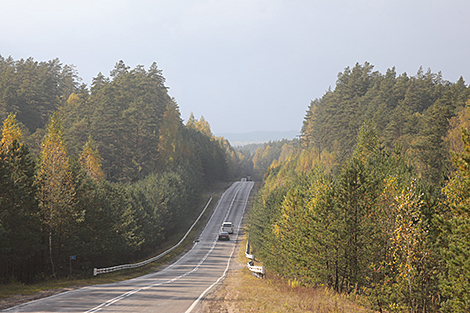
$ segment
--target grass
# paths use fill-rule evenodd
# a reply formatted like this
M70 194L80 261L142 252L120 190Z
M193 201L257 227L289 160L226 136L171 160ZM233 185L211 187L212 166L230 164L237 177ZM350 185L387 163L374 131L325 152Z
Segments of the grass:
M360 305L360 297L356 301L325 287L306 287L295 281L289 281L275 275L268 270L265 279L256 278L246 267L248 260L245 256L246 244L246 235L244 234L240 241L236 262L235 269L231 270L221 286L217 290L210 294L204 299L202 311L211 313L226 312L313 312L321 313L326 312L362 313L374 312ZM255 259L255 265L259 266L263 264ZM254 195L258 186L255 187L252 197ZM250 208L250 200L247 207Z
M224 184L215 190L212 194L213 198L208 208L197 224L182 243L182 244L165 256L156 261L136 269L130 269L112 273L105 274L101 274L95 277L77 279L77 278L48 279L34 284L26 284L15 282L0 285L0 310L10 306L9 301L16 303L12 298L24 295L36 296L31 298L25 297L26 301L44 296L67 290L74 289L85 286L117 282L137 277L156 271L161 267L174 261L184 252L191 247L194 240L198 235L210 217L217 202L223 192L227 186ZM160 251L155 251L155 256L166 250L175 244L180 240L187 230L175 234L168 244L168 246ZM208 201L209 197L208 195L205 200Z
M291 281L287 281L267 271L265 280L254 277L245 265L243 268L231 271L223 283L216 292L208 296L205 300L203 312L316 312L320 313L327 312L351 312L358 313L371 311L357 303L348 299L345 295L341 295L327 288L321 287L306 287ZM239 252L237 258L237 262L246 265L247 261L245 255L246 239L245 237L241 240ZM261 263L255 261L255 265L262 265Z
M356 302L327 288L319 287L306 287L291 281L287 281L267 271L266 279L259 279L253 276L246 266L247 260L245 256L246 235L240 241L237 257L238 269L231 270L221 286L214 292L205 298L203 312L302 312L338 312L353 313L372 312ZM110 283L129 279L153 272L162 266L171 262L188 249L210 216L222 192L218 190L212 201L210 206L200 221L180 246L164 257L152 263L137 269L126 270L113 273L99 275L95 277L82 279L63 279L47 280L39 283L28 285L13 283L6 285L0 285L0 309L21 303L7 302L19 295L35 295L39 298L46 291L45 296L61 291L90 285ZM175 237L175 243L181 238L183 234ZM256 265L262 265L262 263L255 261ZM255 194L256 188L251 194ZM33 300L30 298L25 301Z

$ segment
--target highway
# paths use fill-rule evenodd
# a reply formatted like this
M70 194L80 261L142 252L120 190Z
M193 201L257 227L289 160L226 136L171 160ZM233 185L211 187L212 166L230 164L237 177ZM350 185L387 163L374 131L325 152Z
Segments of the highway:
M78 312L82 313L101 312L170 312L195 313L200 311L201 301L206 293L216 286L225 276L234 255L237 236L248 198L253 185L252 181L240 181L233 184L221 197L207 225L189 251L175 262L161 271L118 283L90 286L34 301L4 310L3 312ZM222 222L226 220L233 222L235 226L234 232L231 236L230 241L216 241Z

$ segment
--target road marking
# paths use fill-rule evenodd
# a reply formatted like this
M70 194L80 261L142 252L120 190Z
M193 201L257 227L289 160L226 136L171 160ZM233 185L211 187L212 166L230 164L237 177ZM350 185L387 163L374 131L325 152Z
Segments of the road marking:
M214 249L217 243L217 236L210 249L192 270L185 273L179 276L173 278L167 281L162 282L153 284L143 287L132 290L125 293L107 301L83 313L91 313L98 312L104 308L109 306L138 292L162 285L164 284L171 283L189 275L190 274L198 270L199 268L205 261ZM212 285L202 294L204 294L214 285L218 282L225 276L227 270L230 263L230 260L234 251L234 247L230 256L228 260L228 263L223 275ZM233 197L228 211L230 212L235 198L242 186L239 186L234 196ZM220 199L215 209L209 220L210 221L219 207ZM167 270L180 262L184 258L182 258L176 262L168 267L167 266ZM199 297L195 302L197 303L199 301ZM240 219L239 226L240 228L241 220L243 219ZM221 198L222 199L225 194L225 191ZM197 245L193 245L192 250ZM246 204L245 202L245 206L243 212L245 211ZM206 227L201 234L206 230ZM226 217L229 216L227 212ZM237 237L238 239L238 232Z
M227 265L225 270L222 276L218 278L216 282L215 282L204 291L193 303L185 312L186 313L190 313L196 306L199 302L207 293L210 289L218 283L221 279L225 277L230 265L230 262L232 258L236 245L234 245L230 256L228 259ZM241 225L248 200L248 196L243 207L242 217L239 222L238 226L238 230L239 230ZM238 231L235 240L235 242L238 238ZM253 184L252 184L250 189L250 193L253 186ZM235 199L235 197L238 192L238 189L237 192L234 197Z

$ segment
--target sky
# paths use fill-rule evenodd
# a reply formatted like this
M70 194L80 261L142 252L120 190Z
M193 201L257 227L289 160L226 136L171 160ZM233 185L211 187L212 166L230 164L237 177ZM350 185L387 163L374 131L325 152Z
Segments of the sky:
M63 64L73 64L87 86L100 71L107 77L119 59L132 68L141 64L147 69L154 61L163 72L170 94L177 101L183 119L187 120L192 111L198 119L201 115L209 122L214 134L243 133L258 131L300 131L310 100L322 97L329 87L334 89L338 73L358 63L370 62L381 73L394 66L399 74L415 75L420 66L435 73L441 72L444 79L455 82L462 76L466 81L470 80L470 1L465 0L167 0L0 0L0 55L17 59L32 57L38 61L47 61L58 57Z

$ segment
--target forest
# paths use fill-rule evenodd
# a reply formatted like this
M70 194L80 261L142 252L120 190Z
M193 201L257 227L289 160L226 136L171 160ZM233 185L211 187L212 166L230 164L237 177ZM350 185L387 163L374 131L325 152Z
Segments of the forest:
M247 220L250 242L255 254L269 270L298 284L309 286L325 286L338 292L358 296L373 310L381 312L470 312L470 89L461 78L455 83L443 80L441 74L419 69L416 75L397 74L394 67L382 74L373 70L373 64L358 64L338 74L335 88L327 91L321 98L311 101L304 118L300 142L294 141L268 144L258 149L254 158L254 171L265 166L261 160L268 162L263 181Z
M184 124L176 100L170 96L161 71L154 62L147 70L142 65L131 69L122 61L118 61L108 77L99 72L89 88L82 83L73 65L64 65L57 59L39 63L32 58L17 60L0 56L0 119L3 123L0 145L0 283L17 282L29 283L69 275L69 258L74 255L74 274L84 277L92 275L93 267L103 267L141 260L155 254L175 232L187 229L203 207L205 191L218 181L231 180L251 172L251 159L234 149L226 139L216 137L211 133L210 124L203 117L196 119L193 114Z
M300 285L328 287L339 292L357 296L371 309L382 312L469 312L470 305L470 89L461 77L456 83L444 80L441 74L419 69L416 75L397 74L394 67L381 74L370 63L358 64L339 73L335 87L308 105L299 139L269 142L259 146L234 149L226 139L213 136L208 120L191 115L184 124L176 100L170 96L162 72L154 62L147 70L142 66L131 68L119 60L108 76L98 73L89 87L82 83L73 65L64 65L57 59L39 63L32 58L17 60L0 56L0 119L3 123L0 140L0 283L17 282L29 283L69 275L69 257L75 255L74 274L82 276L92 275L92 268L138 261L155 254L175 232L185 229L200 211L205 192L217 181L235 179L248 175L263 181L247 220L250 242L255 254L269 270Z

